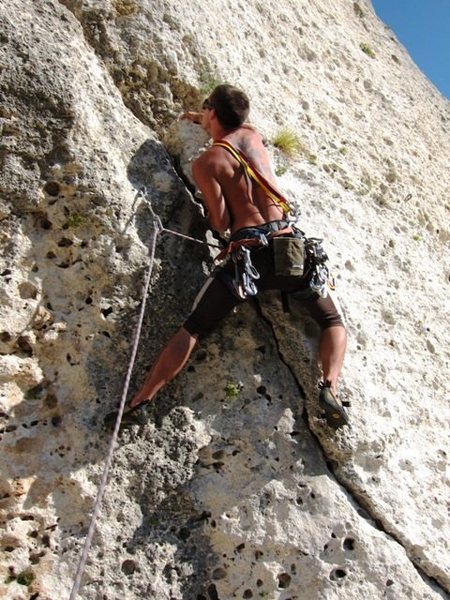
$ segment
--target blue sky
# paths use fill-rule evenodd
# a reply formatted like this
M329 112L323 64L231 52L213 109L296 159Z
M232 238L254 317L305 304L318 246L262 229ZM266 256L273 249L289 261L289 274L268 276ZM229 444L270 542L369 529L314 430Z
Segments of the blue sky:
M408 51L413 60L445 97L450 98L450 0L372 0L372 4L378 17L393 30L397 38Z

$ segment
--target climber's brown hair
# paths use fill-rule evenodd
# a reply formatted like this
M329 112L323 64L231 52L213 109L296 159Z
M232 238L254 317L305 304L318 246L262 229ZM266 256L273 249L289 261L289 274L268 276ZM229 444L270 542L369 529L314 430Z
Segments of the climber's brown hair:
M205 108L214 109L221 125L227 129L233 129L239 127L244 123L248 116L250 107L249 100L246 94L239 89L229 84L221 84L215 88L204 104Z

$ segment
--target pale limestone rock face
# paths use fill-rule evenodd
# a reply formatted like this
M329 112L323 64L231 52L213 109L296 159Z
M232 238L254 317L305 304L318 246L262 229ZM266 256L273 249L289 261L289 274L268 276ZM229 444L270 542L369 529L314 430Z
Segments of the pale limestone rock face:
M283 313L277 293L260 298L259 308L243 305L195 351L187 369L121 435L79 596L84 599L227 600L234 598L300 599L443 599L450 590L448 504L448 409L446 386L449 371L447 290L450 273L448 242L449 105L426 80L366 1L282 2L97 0L36 3L31 0L12 0L0 10L1 97L0 124L1 313L0 318L1 544L0 593L4 598L50 600L69 597L111 437L102 420L120 399L129 360L153 230L148 200L167 228L213 242L190 190L190 163L208 142L200 128L177 120L182 108L196 108L217 81L230 81L249 91L253 122L266 136L284 191L301 208L301 226L309 234L324 236L337 277L339 297L349 330L349 349L340 388L353 426L335 434L324 425L317 410L317 329L292 300L290 314ZM159 236L149 299L132 390L163 342L180 324L212 263L209 249L167 234ZM270 142L283 125L294 129L302 140L302 154L289 161Z

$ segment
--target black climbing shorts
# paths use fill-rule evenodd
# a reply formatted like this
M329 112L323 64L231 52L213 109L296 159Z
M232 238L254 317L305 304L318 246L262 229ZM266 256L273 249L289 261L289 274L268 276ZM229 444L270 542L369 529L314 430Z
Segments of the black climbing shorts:
M259 292L266 290L279 290L298 300L306 309L322 330L335 326L344 326L342 319L334 302L329 293L325 298L311 291L307 282L296 276L275 276L273 245L270 241L268 246L251 249L251 260L261 277L255 281ZM183 326L192 335L197 335L202 338L212 331L219 323L225 317L239 304L246 301L241 299L233 292L229 282L234 276L235 265L230 258L227 263L215 270L200 291L194 302L192 311ZM249 233L248 237L255 237L249 234L260 228L247 228L239 231L242 237Z

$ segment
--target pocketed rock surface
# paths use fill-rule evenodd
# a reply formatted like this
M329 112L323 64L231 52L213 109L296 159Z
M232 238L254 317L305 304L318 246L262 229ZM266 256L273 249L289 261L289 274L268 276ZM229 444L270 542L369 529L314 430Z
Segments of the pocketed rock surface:
M149 297L130 392L134 392L165 339L181 324L212 265L214 249L155 230L151 206L166 228L214 243L190 182L190 163L208 142L198 127L177 119L183 108L196 109L215 84L226 80L247 90L252 104L251 120L265 136L283 191L301 211L300 226L307 234L325 238L349 335L349 345L340 388L352 425L336 433L325 426L317 408L317 329L293 299L284 313L277 292L240 307L194 353L185 371L122 430L78 597L87 600L230 600L234 598L289 600L381 599L416 600L450 597L448 392L449 359L448 330L450 105L425 78L367 0L241 2L149 0L12 0L0 6L0 218L1 222L0 407L1 468L0 491L0 596L12 600L60 600L70 595L112 435L102 422L120 401L130 359L150 251L157 234ZM298 135L302 149L290 159L272 144L277 133L286 126Z

